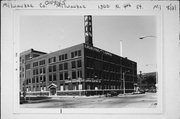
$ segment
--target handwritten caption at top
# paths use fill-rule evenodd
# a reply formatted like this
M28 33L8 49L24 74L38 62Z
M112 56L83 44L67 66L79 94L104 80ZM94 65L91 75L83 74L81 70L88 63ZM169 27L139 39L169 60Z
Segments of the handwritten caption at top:
M148 6L140 3L142 2L138 2L138 4L134 3L128 3L115 2L117 3L110 2L110 4L105 2L101 4L100 4L97 2L91 2L87 1L85 2L72 2L70 3L65 0L46 0L42 2L29 2L31 1L24 2L26 1L21 2L13 1L15 2L6 1L8 2L3 2L2 7L5 8L12 8L16 9L17 8L22 9L31 8L35 9L33 8L55 8L53 9L59 8L66 9L64 8L75 9L97 9L101 10L108 9L125 10L130 10L128 9L135 10L148 10L146 9L155 10L164 10L164 9L168 11L176 11L177 9L177 7L175 3L173 3L173 2L166 5L165 6L159 3L160 4L151 4L147 7ZM93 3L92 4L92 5L89 4Z

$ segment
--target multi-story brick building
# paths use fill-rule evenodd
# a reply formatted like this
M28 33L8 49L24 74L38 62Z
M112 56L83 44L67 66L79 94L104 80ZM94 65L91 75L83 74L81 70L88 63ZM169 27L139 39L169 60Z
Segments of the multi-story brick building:
M24 52L21 56L21 61L20 66L25 70L21 70L20 74L25 76L21 76L20 84L22 88L21 87L21 91L28 91L26 93L40 95L38 94L55 95L90 95L101 94L106 93L113 90L118 92L122 92L123 86L122 80L124 77L125 81L126 92L132 92L134 89L134 84L137 80L137 66L136 62L130 60L93 46L92 37L92 16L85 16L85 43L79 44L71 47L47 54L45 53L36 51L31 49L30 52ZM39 56L32 56L36 53ZM22 62L22 59L24 59L24 62ZM29 56L30 58L25 59Z

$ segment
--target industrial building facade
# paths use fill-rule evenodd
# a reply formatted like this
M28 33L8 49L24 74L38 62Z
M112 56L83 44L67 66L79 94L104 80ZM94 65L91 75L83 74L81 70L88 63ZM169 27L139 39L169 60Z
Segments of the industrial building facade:
M84 43L50 53L49 54L31 49L20 54L20 90L25 92L30 95L90 95L105 94L111 91L116 91L120 94L123 90L123 78L126 88L126 92L134 92L134 85L137 81L137 66L136 62L130 60L93 46L92 37L92 20L91 16L85 16L85 43Z

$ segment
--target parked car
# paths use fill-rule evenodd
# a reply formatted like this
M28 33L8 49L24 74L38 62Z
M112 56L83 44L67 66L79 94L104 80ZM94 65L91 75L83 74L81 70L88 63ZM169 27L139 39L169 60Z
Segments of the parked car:
M120 94L115 91L110 91L112 92L108 92L106 95L106 97L110 97L117 96Z

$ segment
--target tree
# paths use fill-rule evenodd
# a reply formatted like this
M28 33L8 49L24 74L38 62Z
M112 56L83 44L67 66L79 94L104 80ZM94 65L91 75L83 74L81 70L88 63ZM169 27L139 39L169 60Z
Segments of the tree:
M143 81L143 83L146 83L148 88L150 88L150 86L155 86L156 82L156 77L154 76L149 76L145 77L145 79Z

